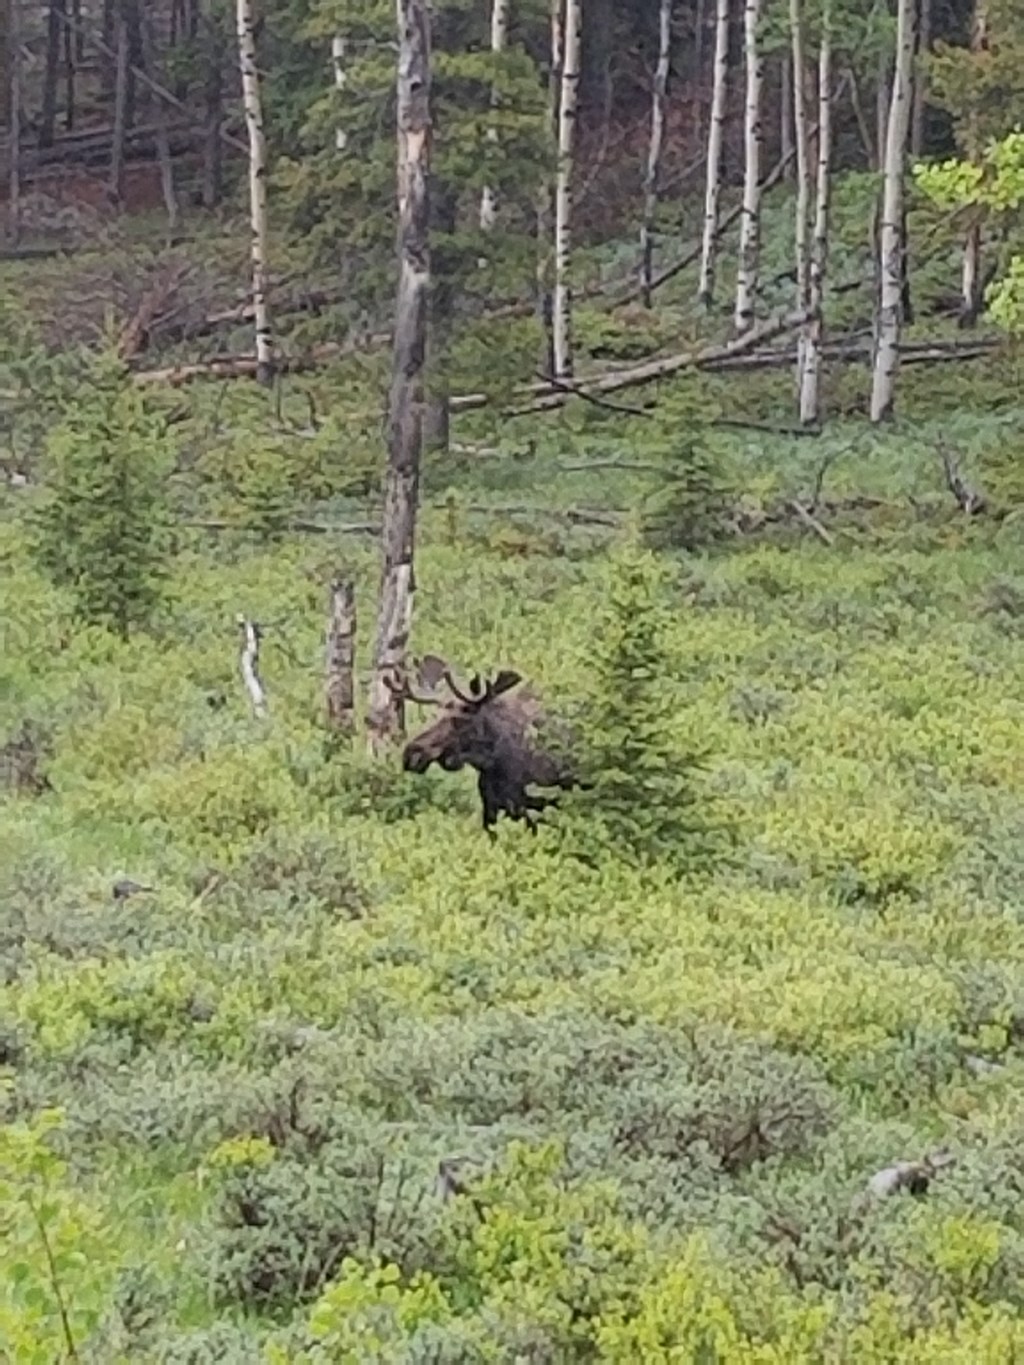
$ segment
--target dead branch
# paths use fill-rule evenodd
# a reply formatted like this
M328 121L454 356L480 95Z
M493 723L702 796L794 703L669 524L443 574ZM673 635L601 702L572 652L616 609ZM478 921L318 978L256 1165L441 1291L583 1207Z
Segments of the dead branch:
M833 537L824 527L803 505L799 500L793 499L787 504L803 524L822 540L824 544L831 546L834 542Z
M259 676L259 655L262 630L258 623L239 615L237 621L242 633L242 643L239 664L243 682L252 704L254 715L258 718L264 718L267 713L267 702L265 690Z
M377 535L380 530L379 524L370 522L338 523L322 523L299 518L291 521L286 528L292 532L316 534L356 534ZM185 527L216 532L245 530L243 524L223 519L187 519L177 523Z

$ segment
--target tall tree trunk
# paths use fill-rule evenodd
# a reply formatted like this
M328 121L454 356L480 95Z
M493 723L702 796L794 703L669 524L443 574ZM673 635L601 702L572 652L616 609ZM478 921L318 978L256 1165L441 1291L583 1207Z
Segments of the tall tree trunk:
M111 146L111 158L109 178L109 194L114 203L120 207L122 199L125 146L128 67L129 62L128 29L123 15L119 10L116 21L116 55L114 97L114 119Z
M64 0L49 0L47 15L46 53L40 120L39 147L49 147L53 145L55 135L59 72L64 30L62 19L64 11Z
M570 378L573 372L572 299L571 289L572 193L576 116L580 70L582 0L566 0L564 38L564 54L561 83L555 213L555 277L553 297L553 329L554 377L560 379Z
M127 75L125 116L126 128L130 130L135 127L136 123L139 84L136 78L136 71L144 66L140 10L139 0L121 0L125 22L127 27L129 61Z
M415 532L418 503L430 282L430 171L431 145L429 0L396 0L399 38L397 92L399 244L399 278L393 346L393 365L388 418L388 460L382 530L382 572L367 721L370 748L376 750L404 729L404 706L385 681L393 668L404 664L412 616Z
M760 241L760 167L763 132L761 111L764 61L759 42L759 29L761 17L761 0L745 0L744 31L746 86L744 121L745 161L736 293L734 315L734 328L737 335L742 335L752 327L755 319L759 269Z
M9 47L8 56L8 128L9 146L8 171L7 234L11 246L16 246L20 239L21 145L21 89L22 62L21 39L21 0L7 0L8 36Z
M337 33L332 37L331 54L335 88L340 94L346 88L347 80L347 73L345 67L345 60L347 52L347 41L343 34ZM341 125L340 118L335 133L335 145L337 151L342 152L347 148L347 130Z
M202 18L204 22L206 42L204 65L203 95L205 110L205 130L202 166L202 203L205 208L214 208L221 200L223 184L223 152L221 138L221 126L223 115L222 35L215 0L202 0Z
M497 56L502 53L506 46L509 15L509 0L492 0L491 23L491 53ZM496 202L494 190L486 185L482 192L480 208L480 228L487 232L493 228L496 220ZM494 144L498 143L498 130L493 124L487 129L487 142ZM492 111L496 110L498 105L498 90L492 86L491 103Z
M818 68L818 121L815 216L810 263L809 300L811 319L805 332L798 415L802 424L812 425L820 421L820 382L824 300L828 250L831 179L832 114L830 5L827 0L822 12Z
M273 380L274 364L272 330L267 297L267 237L266 154L255 35L255 19L251 0L237 0L237 37L244 109L249 139L249 172L251 231L252 299L254 316L257 375L258 381L268 386Z
M783 52L780 63L779 133L780 139L780 155L786 165L784 180L791 181L794 177L794 122L795 88L791 52Z
M801 0L789 0L789 10L791 37L791 63L796 161L796 190L794 251L797 309L810 310L810 264L808 246L811 179L805 73L803 13ZM797 391L799 396L805 362L806 328L802 328L798 340Z
M449 184L438 183L436 176L431 184L431 236L432 274L428 328L429 351L426 390L423 412L422 446L425 451L448 451L450 442L450 394L445 368L445 361L453 330L455 298L454 278L458 262L457 253L453 246L458 224L458 195Z
M171 235L177 230L180 214L174 179L174 168L169 139L166 104L161 97L150 98L155 126L156 148L161 181L161 188L168 219L168 230ZM147 13L142 20L142 48L143 70L149 72L154 79L162 79L162 73L157 72L155 62L156 46L152 13Z
M644 185L644 201L640 240L641 270L641 297L643 306L649 309L652 305L653 251L653 232L658 200L658 181L664 136L665 104L670 65L671 49L672 0L659 0L659 51L652 98L650 135Z
M554 334L553 327L554 309L553 305L554 213L555 190L552 177L545 173L539 191L537 213L537 309L542 338L541 370L546 375L553 375L555 367ZM559 122L564 40L563 11L564 0L549 0L550 42L550 63L548 79L548 111L550 146L557 150Z
M916 161L922 156L924 141L924 114L926 103L927 83L924 60L930 50L932 37L931 28L931 0L920 0L919 19L918 56L915 69L913 107L910 145L912 158Z
M728 82L728 53L730 0L716 0L716 19L711 114L708 132L705 198L700 269L698 291L698 301L707 309L713 304L721 183L721 169Z
M959 313L959 326L966 328L973 327L981 312L983 301L982 270L982 229L979 222L974 222L969 227L964 240L961 274L961 301ZM976 56L988 49L989 42L989 0L975 0L971 29L970 50ZM977 161L983 150L980 143L976 97L972 97L966 124L966 134L964 138L964 151L968 160Z
M706 32L706 0L695 0L694 31L692 55L692 69L689 75L698 93L694 105L694 139L698 144L703 141L705 134L706 108L706 98L704 82L704 55Z
M876 162L879 169L884 171L887 143L887 126L892 97L891 77L892 65L891 55L886 49L879 54L876 84L876 113L875 124Z
M67 8L67 0L62 0L65 21L62 25L63 33L63 42L65 101L64 126L66 131L74 129L76 112L76 92L75 83L77 62L76 51L77 30L72 28L72 24L81 24L81 17L79 12L80 0L72 0L71 15L72 23L66 22Z
M897 48L891 107L889 111L883 175L883 195L879 237L880 291L875 331L876 335L870 414L872 422L880 422L892 413L899 360L899 345L903 321L905 284L903 262L906 245L905 235L904 184L912 95L913 60L915 48L916 0L899 0L897 18Z

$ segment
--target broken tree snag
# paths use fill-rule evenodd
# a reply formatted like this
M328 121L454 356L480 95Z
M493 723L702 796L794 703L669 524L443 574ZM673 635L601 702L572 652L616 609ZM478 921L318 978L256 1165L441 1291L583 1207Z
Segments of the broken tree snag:
M255 331L256 375L258 382L268 386L272 381L274 369L272 335L267 296L267 238L266 151L255 37L255 19L251 0L237 0L237 38L245 118L249 137L249 172L251 229L252 297Z
M259 675L259 656L262 631L258 623L240 615L237 619L242 635L242 640L239 663L241 676L252 705L254 715L262 719L267 715L267 702L266 693Z
M944 445L940 445L939 449L945 476L946 485L964 514L968 517L984 513L987 508L987 500L983 493L973 488L967 483L962 474L959 461L950 449Z
M328 729L340 733L351 733L354 727L354 684L353 679L356 630L356 611L354 583L338 578L332 582L330 589L330 610L326 635L325 690Z
M404 712L399 696L387 685L393 669L404 662L412 615L414 540L418 505L430 275L429 192L431 143L430 92L430 27L427 0L397 0L398 32L397 111L398 150L399 270L387 431L388 452L382 530L382 571L366 730L371 750L375 752L403 730Z

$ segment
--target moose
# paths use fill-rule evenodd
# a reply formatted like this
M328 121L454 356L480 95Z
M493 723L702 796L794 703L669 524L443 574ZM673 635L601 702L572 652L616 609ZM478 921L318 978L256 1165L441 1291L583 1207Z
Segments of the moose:
M536 814L557 804L557 798L534 795L527 790L531 785L568 789L581 784L568 763L543 744L539 736L547 717L538 697L527 686L510 696L523 680L519 673L504 668L487 680L475 674L464 688L443 658L427 654L418 665L415 687L404 673L388 674L387 684L397 696L420 704L441 707L433 722L407 741L402 754L403 769L422 774L436 761L445 771L456 772L469 765L477 771L483 828L492 840L496 837L494 827L501 812L525 825L536 834ZM447 689L447 697L440 691L442 683Z

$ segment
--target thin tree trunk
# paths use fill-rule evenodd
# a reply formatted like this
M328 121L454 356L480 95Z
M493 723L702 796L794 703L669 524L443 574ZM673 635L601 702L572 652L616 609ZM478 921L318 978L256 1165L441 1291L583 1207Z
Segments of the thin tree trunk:
M553 325L553 236L555 191L551 176L545 174L539 192L537 212L537 309L542 338L541 370L546 375L554 374L555 360ZM548 112L550 144L557 149L559 121L564 35L563 22L563 0L550 0L550 65L548 81Z
M555 214L555 277L553 297L553 328L554 378L571 378L573 371L572 302L570 277L572 232L572 187L576 118L580 69L582 0L566 0L564 40L564 56L561 84Z
M875 126L876 162L879 170L884 169L887 143L887 125L892 97L892 93L890 77L892 69L891 55L887 50L879 54L876 87L876 113Z
M808 246L811 179L805 74L802 0L788 0L791 35L791 65L796 161L796 193L794 247L797 307L810 313L810 264ZM806 328L802 328L798 340L797 393L801 390L805 358Z
M252 293L255 329L255 347L258 381L266 385L272 383L274 367L273 342L267 295L267 240L266 153L255 36L255 20L251 0L237 0L237 36L244 109L249 139L249 169L251 232Z
M728 52L730 0L716 0L716 22L711 113L708 133L705 200L698 295L698 301L707 309L713 304L721 184L721 168L728 82Z
M210 210L221 201L223 180L223 152L221 140L221 126L223 115L223 102L222 51L220 21L216 9L216 0L204 0L202 14L205 23L207 44L204 73L203 94L205 109L205 131L202 168L202 204Z
M809 301L811 320L805 331L798 417L803 425L814 425L820 420L820 381L824 299L828 249L831 179L832 111L830 9L827 2L822 12L818 70L818 119L815 217L810 264Z
M968 228L964 242L961 271L961 301L959 315L959 325L964 328L974 327L982 309L982 228L978 221ZM975 0L972 19L970 49L975 56L985 51L989 43L989 25L988 0ZM968 160L976 161L981 155L976 96L972 96L970 110L967 120L964 151Z
M429 0L396 0L399 38L397 93L399 240L399 275L388 422L388 459L382 528L382 572L367 721L370 750L377 750L404 728L404 706L386 683L391 670L404 664L412 616L415 530L418 504L430 283L430 173L431 145Z
M347 82L347 75L345 67L345 60L347 53L347 39L341 34L336 33L332 38L331 49L331 54L335 88L339 95L345 90ZM335 133L335 144L337 152L343 152L347 145L347 132L341 124L340 117Z
M888 118L883 177L883 195L879 237L880 293L876 323L876 338L870 411L871 422L879 422L890 415L893 408L899 360L899 344L903 321L905 285L903 263L905 248L904 182L912 98L913 61L915 48L916 0L899 0L897 19L897 47L891 106Z
M491 29L491 53L497 56L502 53L506 46L509 15L509 0L492 0ZM482 192L480 208L480 228L487 232L493 228L496 220L496 202L494 190L486 185ZM498 129L492 124L487 131L487 141L492 144L498 144ZM492 112L498 108L498 92L496 87L492 87L491 104Z
M786 161L787 169L784 179L793 180L795 158L794 127L795 86L791 52L783 52L780 64L780 122L779 126L780 140L780 156Z
M658 200L658 181L664 136L665 104L670 65L671 49L672 0L659 0L659 53L652 96L650 136L644 186L644 201L640 240L641 270L641 297L643 306L649 309L652 305L653 247L653 232Z
M705 139L705 110L706 102L704 82L704 53L706 30L706 0L696 0L694 23L692 79L698 92L694 105L694 139L699 144Z
M9 79L8 102L8 123L9 145L8 174L7 234L10 245L17 246L20 240L21 144L21 72L22 64L21 41L21 0L8 0L8 38L9 44L8 61Z
M168 230L172 235L176 230L179 222L180 212L174 181L174 169L168 132L166 104L158 97L151 100L155 128L155 139L161 182L161 188L168 219ZM152 14L146 14L142 21L142 57L144 66L155 76L155 42Z
M72 131L75 125L76 107L76 34L69 23L62 23L65 89L65 102L64 125L66 131ZM72 20L80 21L78 10L78 0L72 0ZM62 0L63 13L66 13L67 0Z
M109 180L109 193L115 204L120 205L122 197L125 144L128 64L128 29L124 18L119 10L116 20L116 61L114 95L114 120L111 147L111 158Z
M745 0L744 33L746 76L745 112L744 116L745 164L734 319L734 330L740 336L751 328L755 319L759 269L760 241L760 167L763 132L761 112L764 61L759 42L759 28L761 16L761 0Z
M61 52L63 35L61 18L65 0L49 0L47 15L46 55L40 117L39 147L51 147L54 141Z
M924 115L926 103L927 83L924 59L930 51L931 41L931 0L920 0L919 19L918 57L916 64L914 82L914 93L911 136L911 155L916 162L922 156L924 140Z

